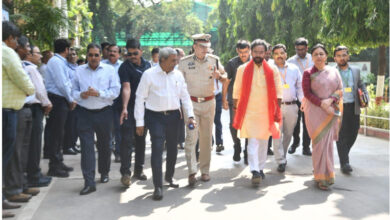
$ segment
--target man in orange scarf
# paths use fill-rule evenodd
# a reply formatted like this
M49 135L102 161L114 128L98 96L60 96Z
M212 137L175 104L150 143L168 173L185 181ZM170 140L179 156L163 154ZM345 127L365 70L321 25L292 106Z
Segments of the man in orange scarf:
M267 155L267 147L268 139L271 135L275 138L279 138L280 134L279 128L281 120L281 113L280 108L282 96L282 85L278 69L273 65L269 65L264 58L267 49L267 44L264 40L256 39L251 44L251 54L253 59L249 62L239 67L237 73L233 91L233 101L236 112L233 125L240 133L240 138L249 138L248 149L248 161L252 175L252 185L259 185L261 180L265 178L263 171Z

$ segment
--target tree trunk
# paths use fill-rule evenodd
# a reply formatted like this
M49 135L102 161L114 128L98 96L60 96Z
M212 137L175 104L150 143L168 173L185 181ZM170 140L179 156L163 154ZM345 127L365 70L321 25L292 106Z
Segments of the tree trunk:
M378 105L380 104L382 99L383 99L384 83L385 76L386 62L386 48L384 45L380 45L382 46L379 46L379 57L378 55L379 61L379 69L377 77L377 81L376 98L376 104Z

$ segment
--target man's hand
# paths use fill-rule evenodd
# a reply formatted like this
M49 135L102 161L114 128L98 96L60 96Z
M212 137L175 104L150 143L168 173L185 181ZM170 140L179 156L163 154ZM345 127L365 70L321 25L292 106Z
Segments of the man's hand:
M126 108L122 110L120 117L120 125L122 125L124 120L127 120L128 118L128 112Z
M194 118L190 117L192 118L189 118L188 124L192 124L194 127L195 129L197 126L197 124Z
M74 102L69 103L69 107L71 111L74 110L77 104L77 103L73 101Z
M87 90L86 92L82 92L80 93L80 97L83 99L87 99L89 97L89 93Z
M215 68L213 72L212 71L212 75L213 79L219 79L221 75L220 71L219 70Z
M100 96L99 92L92 87L90 87L88 88L89 96L93 96L98 97Z
M44 107L44 115L47 115L45 116L49 115L50 111L51 111L53 106L51 105L53 104L50 104Z
M136 127L136 134L139 136L143 136L144 132L144 126L140 126L142 127Z
M227 98L223 98L222 102L222 106L224 110L228 110L229 109L228 102L226 99Z

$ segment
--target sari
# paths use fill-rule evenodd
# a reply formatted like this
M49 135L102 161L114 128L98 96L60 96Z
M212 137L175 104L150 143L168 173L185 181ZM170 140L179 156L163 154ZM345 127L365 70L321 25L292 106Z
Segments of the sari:
M304 72L304 78L308 79L310 76L310 90L306 87L305 97L302 103L302 108L305 114L305 119L306 125L309 135L312 140L312 158L314 173L314 177L315 181L326 187L331 186L334 182L335 177L334 168L334 160L333 156L334 142L338 140L338 135L341 124L341 116L343 108L342 99L342 81L337 69L327 66L323 70L319 71L316 67L312 67L311 69ZM329 114L318 105L318 103L311 101L313 98L309 99L309 94L320 100L331 98L335 100L335 103L331 106L335 112L334 114Z

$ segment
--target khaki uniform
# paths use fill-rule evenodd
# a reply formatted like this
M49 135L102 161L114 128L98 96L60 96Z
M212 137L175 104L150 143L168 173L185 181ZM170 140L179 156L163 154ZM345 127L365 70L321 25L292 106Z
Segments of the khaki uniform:
M195 119L197 123L197 127L191 131L186 125L185 154L189 170L189 174L197 173L196 146L199 133L199 148L200 152L199 157L200 168L201 174L209 174L209 170L211 157L212 143L212 133L215 111L215 99L203 102L192 102L194 110ZM220 62L218 56L207 54L204 60L198 60L194 54L182 58L179 64L179 70L182 72L185 79L190 96L201 98L212 96L214 95L214 79L212 77L213 67L218 68L221 73L224 72L223 67ZM225 72L222 77L226 78ZM185 117L186 121L189 117Z

